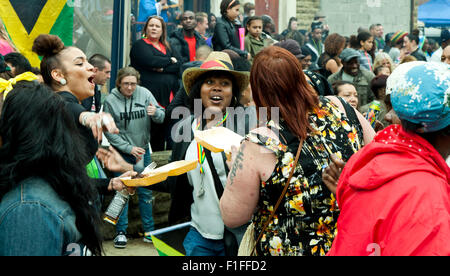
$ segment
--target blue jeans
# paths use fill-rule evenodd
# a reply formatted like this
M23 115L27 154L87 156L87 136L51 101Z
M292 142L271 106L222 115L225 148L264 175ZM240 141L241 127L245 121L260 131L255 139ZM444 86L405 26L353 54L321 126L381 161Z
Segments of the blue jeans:
M183 245L186 252L186 256L225 256L225 251L224 244L223 240L217 240L207 239L202 236L194 227L191 227L190 230L186 236Z
M152 208L153 201L152 198L152 191L145 188L139 187L138 189L137 187L138 204L143 226L144 232L150 232L154 230L154 222ZM124 209L117 223L116 228L116 233L122 232L126 233L128 225L128 203ZM144 162L144 166L148 166L151 162L151 156L148 148L145 153L143 158ZM125 155L122 155L127 162L135 164L136 160Z

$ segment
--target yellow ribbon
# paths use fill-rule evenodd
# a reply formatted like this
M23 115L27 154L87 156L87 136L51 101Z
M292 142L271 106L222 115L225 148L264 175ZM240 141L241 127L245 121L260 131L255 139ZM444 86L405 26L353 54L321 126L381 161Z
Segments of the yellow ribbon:
M30 72L26 72L24 73L19 75L14 78L7 80L0 78L0 94L3 93L3 99L5 99L7 95L13 88L13 87L17 82L22 81L31 81L39 79L36 75Z

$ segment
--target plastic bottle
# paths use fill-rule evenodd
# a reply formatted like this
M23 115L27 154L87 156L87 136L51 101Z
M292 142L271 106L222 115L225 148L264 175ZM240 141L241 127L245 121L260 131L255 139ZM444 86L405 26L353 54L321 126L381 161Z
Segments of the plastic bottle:
M378 119L380 113L381 107L380 108L381 104L379 101L372 101L370 105L367 113L366 118L369 122L373 128L375 128L376 122Z

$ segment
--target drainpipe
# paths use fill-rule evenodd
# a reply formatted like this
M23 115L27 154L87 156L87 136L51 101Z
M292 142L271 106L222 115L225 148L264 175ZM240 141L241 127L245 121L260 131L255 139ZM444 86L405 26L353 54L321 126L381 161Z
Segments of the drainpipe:
M411 33L414 28L415 19L414 15L415 9L415 0L411 0L410 3L411 1L411 10L410 27L410 32L408 33Z

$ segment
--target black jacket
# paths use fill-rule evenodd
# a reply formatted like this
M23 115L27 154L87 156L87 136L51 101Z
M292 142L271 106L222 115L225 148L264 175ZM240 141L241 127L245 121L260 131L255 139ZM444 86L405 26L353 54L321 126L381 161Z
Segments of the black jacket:
M171 34L170 39L170 44L172 48L173 52L175 56L180 62L182 64L189 62L190 62L190 57L189 48L188 44L184 38L184 36L183 29L179 29L177 30ZM194 36L196 40L196 49L203 45L206 45L206 42L197 31L194 31Z
M180 68L180 62L172 63L171 57L176 57L170 49L166 49L166 54L164 54L151 45L148 44L142 39L135 42L131 48L130 55L131 66L135 68L140 73L141 77L140 81L142 86L148 89L154 96L161 106L166 107L169 105L170 93L173 92L174 94L178 91L179 85L178 77ZM162 67L162 72L156 71Z
M248 52L240 49L240 42L238 34L235 26L233 22L231 22L225 18L221 17L222 18L217 18L217 21L212 39L213 46L215 51L221 51L227 49L233 50L243 58L247 58Z
M95 92L94 96L88 98L84 100L83 100L81 104L85 107L86 111L93 111L92 108L93 102L95 105L95 112L98 113L100 112L101 106L101 93L99 89L98 85L95 85Z

